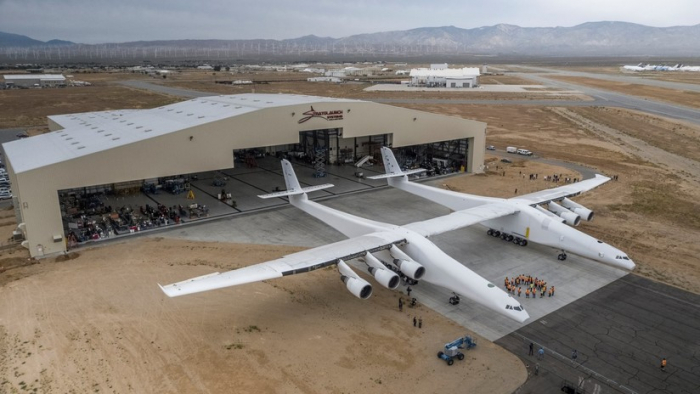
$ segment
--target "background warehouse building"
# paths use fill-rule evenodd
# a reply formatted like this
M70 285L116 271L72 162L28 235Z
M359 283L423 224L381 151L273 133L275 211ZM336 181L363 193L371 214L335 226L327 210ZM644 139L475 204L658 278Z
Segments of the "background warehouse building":
M48 87L65 86L66 82L66 78L60 74L27 74L11 75L3 75L4 81L6 87L22 87L26 88L31 87Z
M382 145L392 146L405 163L419 164L417 156L426 154L444 166L460 166L470 172L482 172L486 124L479 122L356 100L274 94L243 94L239 95L205 97L148 110L109 111L50 117L50 133L4 144L18 222L26 240L23 244L33 257L66 251L74 229L103 220L120 225L124 212L100 202L100 195L108 195L118 190L151 186L179 188L177 181L168 177L241 167L243 154L248 161L252 151L276 161L275 154L309 158L316 170L308 169L308 174L323 177L323 163L334 164L352 163L359 158L377 156ZM79 212L71 212L70 198L84 196ZM72 217L81 216L82 224L73 226ZM149 208L141 206L141 214L150 214ZM271 184L257 189L272 189ZM351 165L334 168L356 168ZM274 171L261 171L261 176ZM166 219L165 224L175 223Z
M413 69L410 71L411 81L410 86L417 86L451 88L473 88L479 86L479 79L480 73L478 68L471 68L467 67L456 69L451 69L447 68L447 64L434 64L429 68L423 68Z

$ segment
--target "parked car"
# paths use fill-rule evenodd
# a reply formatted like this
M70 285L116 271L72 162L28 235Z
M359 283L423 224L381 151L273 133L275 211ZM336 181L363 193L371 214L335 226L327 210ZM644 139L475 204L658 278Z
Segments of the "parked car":
M506 148L506 152L509 153L515 153L517 152L517 148L515 147L510 146Z
M488 150L496 150L495 146L491 145L490 145L485 148Z
M517 153L521 155L531 156L532 154L532 152L526 149L519 149L518 148Z
M512 163L512 160L511 160L507 158L503 158L502 160L501 158L501 162L506 163Z

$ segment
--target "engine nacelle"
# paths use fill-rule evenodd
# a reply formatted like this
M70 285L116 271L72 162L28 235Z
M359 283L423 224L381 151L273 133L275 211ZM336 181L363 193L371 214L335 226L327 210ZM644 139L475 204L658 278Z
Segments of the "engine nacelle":
M544 214L550 218L551 218L559 222L563 223L566 221L565 220L551 212L545 209L538 205L536 205L535 208L536 209Z
M554 202L551 202L547 205L549 206L549 210L553 212L565 220L567 224L574 226L579 226L581 218L578 214L574 213Z
M401 272L410 278L418 280L424 276L425 272L425 268L420 264L413 260L396 246L392 246L389 250L389 252L392 256L394 258L393 263L398 267Z
M341 279L346 285L347 290L351 292L355 296L361 299L366 299L370 297L373 291L371 284L359 277L343 260L338 260L338 269L341 275Z
M371 267L369 267L369 271L380 285L392 290L396 289L400 283L400 277L395 273L387 269Z
M566 208L575 213L579 215L583 220L590 221L593 219L594 213L593 211L589 209L584 206L566 198L562 199L562 205Z
M349 277L341 275L341 279L346 285L347 290L351 292L355 296L361 299L368 299L372 294L373 290L371 284L361 278L357 278Z
M411 278L415 280L422 278L425 273L425 268L420 264L412 260L395 259L393 262L399 269L402 273Z

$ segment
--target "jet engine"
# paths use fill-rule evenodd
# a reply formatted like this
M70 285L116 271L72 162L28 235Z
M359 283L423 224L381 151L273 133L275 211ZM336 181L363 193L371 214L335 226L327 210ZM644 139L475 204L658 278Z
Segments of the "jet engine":
M365 261L369 267L368 269L378 283L387 288L393 290L399 286L400 282L400 277L394 272L386 268L386 267L383 263L370 253L365 254Z
M338 260L338 271L339 269L341 279L346 285L347 290L351 292L355 296L361 299L366 299L370 297L373 290L371 284L359 277L343 260Z
M562 199L562 205L566 208L573 212L577 214L583 219L587 221L591 221L594 215L594 212L584 206L566 198Z
M564 219L545 209L538 205L536 205L535 208L536 209L549 217L559 222L564 223L565 221Z
M554 202L549 202L548 207L549 205L549 210L553 212L566 221L567 224L574 226L578 226L580 222L581 218L579 215L569 210Z
M413 260L407 255L395 246L392 246L389 250L389 252L392 256L394 258L393 262L399 269L402 273L411 278L415 280L422 278L425 273L425 269L422 265L417 262Z

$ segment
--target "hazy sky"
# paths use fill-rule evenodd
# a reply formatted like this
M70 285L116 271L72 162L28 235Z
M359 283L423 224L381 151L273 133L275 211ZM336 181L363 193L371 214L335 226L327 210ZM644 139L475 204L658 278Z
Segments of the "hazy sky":
M437 0L349 0L341 1L319 0L203 0L0 0L0 31L26 35L39 40L62 39L83 43L97 43L168 39L234 39L267 38L277 39L294 38L311 34L338 38L355 34L426 27L454 25L465 29L504 23L528 27L571 26L590 21L623 21L661 27L683 25L694 25L700 23L700 3L696 0L673 0L667 3L657 0Z

